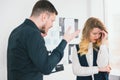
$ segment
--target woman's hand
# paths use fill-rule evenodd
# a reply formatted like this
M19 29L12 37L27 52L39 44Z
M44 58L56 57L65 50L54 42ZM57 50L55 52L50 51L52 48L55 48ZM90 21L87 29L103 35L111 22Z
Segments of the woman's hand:
M99 67L99 72L110 72L111 68L108 64L106 67L100 68Z
M102 44L107 44L108 38L108 33L104 31L101 31Z

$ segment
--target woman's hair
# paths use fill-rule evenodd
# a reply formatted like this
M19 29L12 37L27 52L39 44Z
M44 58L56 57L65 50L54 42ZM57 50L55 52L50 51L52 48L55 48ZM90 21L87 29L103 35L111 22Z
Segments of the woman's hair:
M105 31L106 32L107 32L105 27L103 23L97 18L93 17L91 17L85 22L84 27L82 33L82 37L81 41L79 45L80 50L77 52L81 54L86 54L88 52L88 48L90 41L89 37L90 39L90 33L93 29L94 28L98 28ZM93 48L95 48L95 49L101 45L101 38L100 38L96 41L97 42L93 44Z

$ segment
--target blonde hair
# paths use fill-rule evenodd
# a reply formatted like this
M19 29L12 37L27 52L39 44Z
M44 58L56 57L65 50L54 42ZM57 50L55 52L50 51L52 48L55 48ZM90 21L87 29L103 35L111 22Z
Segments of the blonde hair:
M89 19L85 22L84 27L82 33L82 38L80 43L79 44L79 48L80 48L78 52L78 53L82 54L86 54L88 52L88 48L90 41L89 36L90 38L90 33L93 29L94 28L98 28L105 31L106 32L107 32L105 27L103 23L97 18L93 17L89 17L91 18L87 18ZM101 45L101 39L99 38L96 43L93 44L93 48L95 49Z

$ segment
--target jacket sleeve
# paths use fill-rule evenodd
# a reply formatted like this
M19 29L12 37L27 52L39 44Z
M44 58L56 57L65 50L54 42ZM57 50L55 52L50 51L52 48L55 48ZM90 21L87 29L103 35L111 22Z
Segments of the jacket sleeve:
M98 53L98 56L97 61L98 67L104 67L108 65L109 63L109 54L108 47L104 44L103 46L103 43L100 47L100 49Z
M64 50L66 46L67 42L64 40L62 40L60 44L53 50L51 55L48 55L48 52L45 45L45 42L42 36L39 34L35 32L31 34L30 35L27 39L27 46L28 54L30 58L33 63L38 69L41 73L46 74L50 74L53 69L62 58L63 56Z
M98 72L98 67L91 67L93 66L89 67L84 67L80 65L77 53L76 47L74 47L72 54L72 66L73 74L75 74L77 76L89 76L95 74L99 73Z

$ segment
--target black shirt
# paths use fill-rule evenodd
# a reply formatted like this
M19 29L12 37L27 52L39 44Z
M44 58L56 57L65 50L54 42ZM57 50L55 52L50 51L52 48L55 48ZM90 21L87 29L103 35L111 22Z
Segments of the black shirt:
M48 52L46 48L44 39L41 35L41 33L39 29L37 27L31 20L27 19L21 24L21 25L14 29L11 33L8 41L7 58L7 66L8 76L8 80L43 80L43 74L49 74L61 59L62 59L65 47L66 47L67 42L64 40L62 40L60 44L53 50L51 55L48 55Z

